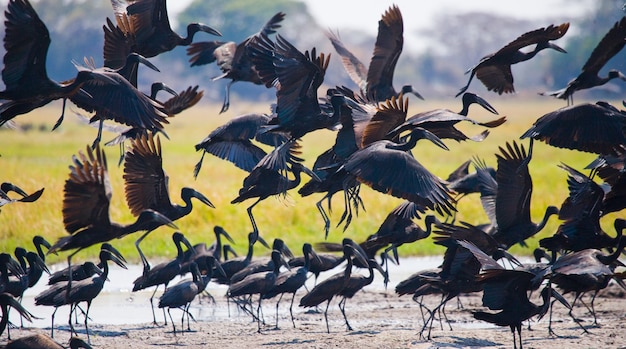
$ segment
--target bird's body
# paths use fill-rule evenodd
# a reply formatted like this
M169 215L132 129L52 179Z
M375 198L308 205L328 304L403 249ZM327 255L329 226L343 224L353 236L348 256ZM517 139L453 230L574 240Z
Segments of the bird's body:
M46 335L42 334L35 334L16 339L8 342L3 348L6 349L64 349L66 348ZM88 349L92 349L92 347L81 339L77 337L71 337L69 343L69 348L74 349L83 348Z
M468 88L474 75L485 85L489 91L493 91L499 94L516 92L513 85L513 76L511 70L511 65L531 59L540 51L547 48L551 48L560 52L566 52L562 48L549 42L563 37L569 28L569 23L564 23L557 26L551 25L547 27L527 32L497 51L484 57L473 67L466 72L471 74L468 83L458 92L456 96L462 95ZM519 50L532 44L536 44L535 48L529 52L523 52Z

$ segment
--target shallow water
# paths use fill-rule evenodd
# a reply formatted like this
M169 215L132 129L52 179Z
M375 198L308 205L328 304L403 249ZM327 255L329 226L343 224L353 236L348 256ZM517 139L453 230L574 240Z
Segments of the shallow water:
M144 324L152 322L152 314L150 307L149 299L155 288L132 293L133 280L142 273L142 265L132 265L125 270L113 265L109 274L109 282L105 283L104 289L92 303L89 313L90 320L88 324ZM212 321L216 319L225 319L229 317L225 296L228 286L210 283L206 289L216 300L218 304L214 304L207 298L203 297L193 302L190 311L194 318L199 321ZM390 282L386 291L393 295L396 284L419 270L434 268L441 264L442 259L439 255L433 257L401 258L400 265L389 265ZM45 274L35 287L27 290L22 303L30 312L40 319L35 319L28 326L43 328L50 328L51 318L54 308L46 306L35 306L34 297L48 287ZM69 307L65 306L58 309L55 316L55 327L67 327ZM385 291L385 286L379 274L376 272L374 282L365 289L374 291ZM155 296L154 302L157 321L163 322L163 313L161 309L157 308L158 298L162 293L163 287L161 286ZM172 314L174 321L179 322L182 314L180 310L173 309ZM338 272L339 268L322 274L318 282ZM19 324L19 316L13 311L10 317L13 324ZM50 267L51 272L61 269L66 265L61 264ZM311 288L315 284L312 276L307 283L307 287ZM476 326L477 323L457 324L457 326ZM169 285L174 285L184 278L176 278ZM236 307L231 304L230 311L237 311ZM294 305L294 312L303 310ZM84 322L84 317L79 315L79 322ZM282 304L288 304L284 299ZM81 304L85 310L86 305Z

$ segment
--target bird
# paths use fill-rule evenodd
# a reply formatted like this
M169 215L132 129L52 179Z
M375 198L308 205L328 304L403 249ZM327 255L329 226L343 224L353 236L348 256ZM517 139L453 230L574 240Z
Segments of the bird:
M25 273L20 275L16 275L10 278L8 282L4 285L3 292L9 293L18 299L21 304L25 292L28 288L32 288L37 282L44 272L51 274L45 263L36 252L28 251L21 247L16 247L14 253L18 262ZM21 322L20 327L24 328L23 321L23 317L19 317Z
M3 348L6 349L64 349L65 347L55 341L51 338L43 334L32 334L34 335L25 336L8 342ZM69 348L74 349L82 348L87 349L93 349L90 345L78 337L72 336L69 341Z
M224 273L214 275L216 282L220 284L230 284L230 278L236 273L244 268L250 264L254 250L253 248L255 243L258 241L265 241L263 240L259 240L258 232L250 232L248 235L248 249L247 253L245 257L240 257L227 260L229 261L225 261L220 265Z
M69 319L68 322L72 333L77 334L73 326L71 318L72 313L81 302L87 302L87 307L85 314L85 321L84 323L87 334L88 343L90 343L90 338L88 324L90 307L93 301L100 293L104 287L104 283L108 278L109 270L108 261L112 261L122 268L126 269L124 262L109 250L101 249L99 256L103 269L102 274L92 278L89 278L72 283L71 279L66 283L55 284L35 297L35 304L40 305L55 306L55 311L52 316L52 324L51 329L53 332L54 318L54 314L59 307L65 305L70 305Z
M407 141L399 143L387 140L376 141L363 148L356 151L345 160L337 171L344 170L360 182L369 186L373 189L380 192L410 201L425 209L435 210L439 213L450 215L454 208L451 193L447 187L445 182L430 172L411 155L407 151L413 148L419 139L426 138L438 146L447 149L444 143L437 137L428 131L421 128L415 128L409 133Z
M497 161L496 180L486 171L482 170L484 164L477 163L477 170L481 179L481 202L495 230L492 234L493 238L506 249L518 243L525 247L525 240L535 235L544 228L550 216L558 214L558 208L551 205L547 207L541 221L537 223L532 222L530 218L530 207L533 188L532 179L530 175L528 165L532 158L532 149L527 153L523 146L514 141L511 143L507 142L505 147L499 147L500 154L496 154Z
M216 62L223 73L211 79L214 81L224 78L231 79L226 86L226 92L220 114L225 112L229 109L230 103L229 95L231 85L238 81L246 81L258 85L262 85L265 83L259 77L251 59L248 47L253 38L261 33L268 36L275 33L277 29L281 27L280 23L285 18L285 13L279 12L274 15L263 26L260 31L248 37L238 44L232 41L226 42L221 41L199 42L190 44L187 49L187 54L190 56L189 61L191 66L198 66Z
M246 277L251 274L262 272L270 271L274 269L275 263L274 259L270 255L270 258L261 258L251 261L248 265L237 272L231 276L230 281L231 284L242 280ZM292 253L284 241L279 238L275 238L271 247L271 251L276 250L280 252L282 257L288 260L294 257Z
M352 241L346 238L344 241L343 254L343 258L348 262L344 271L333 275L318 284L300 299L299 306L302 307L315 307L324 302L328 302L324 314L328 334L330 332L327 314L331 300L341 292L348 284L350 279L353 262L352 257L358 258L363 265L367 264L366 258L360 254L355 246L356 244Z
M598 292L607 287L609 282L613 277L615 267L624 265L618 260L626 244L626 238L623 238L621 231L626 228L626 220L620 218L616 225L616 229L620 229L619 237L619 241L612 254L605 255L599 249L590 248L562 255L553 262L546 277L565 293L574 293L574 299L571 305L569 315L585 332L589 332L582 325L579 320L575 318L572 312L576 302L584 293L593 291L590 311L594 319L594 324L597 324L597 320L594 306L594 302Z
M616 212L620 211L626 207L626 202L625 198L626 192L626 177L622 169L626 166L626 147L624 147L614 155L606 154L600 156L590 163L586 168L591 170L604 181L604 190L608 184L609 189L605 194L603 200L602 216L612 212Z
M626 15L612 26L613 27L607 32L594 49L582 68L581 73L575 78L568 82L567 86L559 90L540 93L540 95L552 96L557 98L566 100L568 106L573 104L573 96L576 91L592 88L603 85L616 78L626 81L626 76L621 72L615 69L609 70L606 77L600 77L599 72L609 60L622 50L626 42Z
M469 173L469 166L472 162L472 160L467 160L451 173L446 180L450 189L457 193L456 199L457 203L464 196L474 193L480 193L480 184L478 172ZM486 171L495 181L496 173L496 169L486 165L482 167L482 171Z
M296 328L292 310L296 292L305 285L306 280L307 280L311 262L311 258L320 260L310 243L304 243L302 248L304 263L302 266L282 272L277 276L274 287L262 295L262 299L271 299L278 295L280 295L279 299L276 304L276 320L275 329L278 329L278 311L280 302L285 293L292 293L292 299L290 305L290 313L293 327Z
M149 268L148 270L144 269L143 274L133 281L133 292L145 289L149 287L156 286L155 289L150 298L150 302L153 315L153 324L157 324L153 306L153 299L159 286L163 284L166 290L170 281L180 274L181 268L181 263L183 262L184 252L181 244L183 244L187 247L188 251L193 251L193 247L181 232L176 232L171 236L177 250L177 255L175 259L171 261L158 264ZM165 319L166 325L168 321Z
M530 128L519 137L523 139L528 138L541 141L553 147L575 150L597 154L615 155L622 151L626 144L626 134L623 130L626 125L626 114L609 103L604 101L599 101L595 103L584 103L561 108L545 114L537 119Z
M248 113L233 118L212 131L200 142L195 145L196 151L202 151L202 156L199 162L194 166L194 178L198 176L205 154L209 153L217 157L228 161L232 163L237 167L247 172L251 172L252 170L263 157L267 155L267 152L252 142L252 139L269 146L276 147L286 142L289 138L287 134L276 132L264 132L263 126L267 126L272 117L263 113Z
M213 230L216 238L215 242L209 246L205 243L200 243L193 245L193 249L185 251L182 264L181 265L181 274L189 272L189 267L190 263L196 261L197 264L199 259L207 255L212 256L219 262L222 261L222 252L223 248L221 238L222 235L230 242L234 244L235 242L224 228L216 225ZM232 249L229 250L233 253ZM205 272L202 269L201 272Z
M9 307L15 309L19 312L21 316L27 319L27 321L32 322L32 318L37 318L26 309L9 293L1 292L0 295L0 309L2 312L2 317L0 321L0 335L2 335L7 327L9 320ZM8 340L11 340L9 331L7 329L7 334Z
M467 84L454 96L457 97L467 90L471 82L474 75L484 84L488 91L493 91L499 94L516 92L513 85L513 76L511 70L511 65L532 59L540 50L549 48L566 54L566 51L550 41L559 39L565 35L569 28L569 21L556 26L552 25L527 32L523 34L494 53L485 56L474 66L465 72L471 74ZM534 49L529 52L523 52L519 49L536 44Z
M491 128L498 127L506 121L506 117L502 117L488 122L479 122L467 117L469 111L469 107L473 104L478 104L491 113L498 115L498 112L485 100L481 97L473 93L465 92L462 98L462 109L458 112L454 112L448 109L436 109L418 113L408 118L398 126L389 131L388 136L392 138L406 131L416 127L421 127L431 132L441 139L452 139L459 142L467 140L477 141L481 141L485 139L489 132L486 130L477 135L469 137L455 127L458 122L465 121L475 125Z
M272 250L271 257L273 269L269 271L261 271L257 273L250 274L238 281L231 282L227 291L227 297L232 298L244 296L251 296L257 294L259 295L256 317L258 328L257 332L261 334L261 326L260 311L262 304L263 295L271 290L275 286L278 275L280 271L280 267L286 264L282 256L281 251L276 250Z
M28 0L12 0L7 4L5 27L4 47L6 52L3 58L4 66L2 72L2 78L5 85L5 90L0 92L0 99L4 101L0 106L0 126L6 123L19 115L24 114L58 99L65 99L76 94L86 82L96 80L101 84L113 84L117 83L98 71L88 70L79 71L71 81L59 83L50 79L47 74L46 67L47 52L50 45L50 34L45 24L40 18Z
M163 169L163 159L160 138L152 134L133 140L131 148L126 152L124 165L125 197L132 214L137 217L145 210L153 210L165 216L171 221L175 221L191 213L193 207L191 199L195 198L206 205L214 209L214 205L202 194L191 187L182 187L180 196L185 205L172 204L169 194L169 178ZM161 224L157 223L149 226L145 233L135 241L135 245L139 252L139 245L148 234ZM144 268L147 263L141 252Z
M297 156L299 153L299 143L294 140L290 140L275 149L264 157L259 162L245 179L237 197L231 200L231 204L239 203L252 198L256 198L255 202L246 209L252 225L253 231L258 234L258 228L251 210L261 201L271 196L285 196L288 191L298 186L301 181L301 171L315 179L315 174L301 163ZM295 179L290 179L287 175L290 171L293 175ZM291 163L291 169L286 165Z
M376 268L384 278L386 284L388 279L388 274L386 270L383 270L381 266L373 259L368 259L368 276L351 274L347 284L338 294L338 295L342 297L338 305L344 317L345 323L348 331L352 331L353 329L349 323L345 311L345 306L347 299L351 299L355 294L366 286L371 284L374 279L374 273L373 269Z
M17 202L27 202L25 203L33 202L39 199L43 193L45 188L40 189L35 192L28 194L19 187L9 182L3 182L0 186L0 208L5 205ZM15 199L11 198L8 194L11 192L14 192L21 196L21 198Z
M201 275L198 266L195 262L191 263L190 268L192 276L192 280L183 280L173 286L166 289L159 299L158 308L168 308L168 312L173 328L174 335L176 333L175 324L171 317L170 308L178 308L183 310L183 316L181 321L184 325L184 317L186 313L188 317L188 330L190 330L189 323L190 314L189 309L191 303L199 293L203 292L213 275L213 266L223 275L223 271L220 266L212 256L205 256L204 258L208 268L207 274Z
M301 52L281 35L277 34L275 43L267 36L262 33L252 39L250 47L253 62L261 79L267 87L275 86L276 90L276 103L275 110L276 114L265 129L269 132L287 132L293 140L299 139L306 134L319 129L332 128L338 124L338 114L334 112L329 112L326 107L322 108L319 103L317 90L323 82L325 73L330 61L330 55L322 53L318 55L315 47L309 51Z
M97 144L95 151L88 145L85 153L81 152L73 156L73 165L69 166L70 171L69 178L65 181L62 213L65 229L70 235L59 238L55 244L49 249L48 254L63 251L76 250L68 256L68 268L71 268L71 257L85 248L98 243L108 242L113 239L120 238L137 231L150 229L155 227L155 223L176 228L175 224L165 216L153 210L144 210L133 223L124 225L110 221L109 208L112 192L108 176L106 155ZM70 286L72 273L68 273Z
M125 35L128 52L135 52L140 54L145 57L150 58L172 50L178 46L188 46L192 41L196 33L200 31L217 36L222 36L219 31L204 24L198 23L191 23L187 25L187 36L183 38L172 30L168 16L166 0L112 0L111 2L116 18L117 25Z
M350 77L357 85L362 93L369 101L382 102L398 95L411 93L423 100L422 96L410 85L404 85L398 93L393 86L393 79L396 65L403 48L403 20L401 12L397 5L393 5L384 12L378 24L378 34L370 63L368 68L342 44L338 36L329 31L327 35L337 53L341 56L341 60L346 71Z

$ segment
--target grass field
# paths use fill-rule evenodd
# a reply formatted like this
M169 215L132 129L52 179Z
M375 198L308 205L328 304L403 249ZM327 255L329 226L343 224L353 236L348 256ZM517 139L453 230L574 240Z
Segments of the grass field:
M79 122L69 109L62 127L53 132L49 131L61 111L60 104L56 102L47 107L14 119L21 125L33 125L32 129L24 133L0 128L0 181L14 182L29 193L45 186L43 196L33 204L18 203L3 207L0 216L0 251L12 252L16 245L32 248L31 238L38 233L53 243L65 233L61 213L64 185L73 154L84 150L94 139L97 130ZM170 139L162 139L164 168L170 178L170 194L174 203L182 204L179 193L182 187L190 186L206 195L217 208L211 209L194 200L193 212L175 223L193 244L204 241L210 244L214 239L213 230L214 225L223 226L237 242L235 249L245 255L245 236L252 229L245 209L254 201L233 205L229 202L236 197L246 173L226 161L207 155L197 181L192 176L193 169L201 154L195 152L193 147L211 131L232 117L251 112L267 112L267 104L255 105L233 101L231 110L224 115L218 115L219 105L197 106L171 119L166 131ZM508 141L516 140L539 116L563 106L563 102L549 99L523 101L518 98L497 98L489 95L490 103L509 121L493 131L483 143L446 141L450 151L445 151L424 142L419 143L414 151L416 158L435 174L444 178L462 162L476 156L485 159L488 165L496 167L495 152ZM255 217L263 237L269 241L281 236L297 254L303 242L323 241L323 222L315 206L322 194L302 198L294 191L285 199L269 198L255 207ZM531 219L539 222L547 205L560 206L567 195L566 173L556 166L562 162L581 170L593 159L593 155L558 149L536 142L530 169L534 184ZM339 241L345 236L361 241L376 231L386 216L401 200L362 187L361 194L367 210L358 214L347 231L333 227L329 235L329 241ZM118 167L119 147L106 147L109 172L113 193L110 209L111 221L127 224L133 221L124 198L122 167ZM141 245L148 256L168 258L176 254L171 242L172 229L162 227L152 233ZM317 131L303 138L303 156L311 167L316 157L334 143L334 134L329 131ZM487 222L477 195L461 199L457 219L476 224ZM418 102L411 98L410 114L437 108L460 110L460 100ZM441 253L441 249L426 240L400 248L401 255L417 255ZM138 255L133 245L136 235L112 242L128 259L138 261ZM469 116L480 121L490 120L494 116L474 105ZM332 221L336 224L342 211L343 200L338 194L333 201ZM560 222L553 216L540 236L552 235ZM77 254L75 261L96 256L97 246ZM462 128L469 136L481 132L483 128L462 124ZM608 232L613 235L612 219L607 217L601 222ZM533 250L515 246L512 252L527 255ZM67 253L49 257L53 262L65 259ZM111 140L115 135L104 132L103 141ZM536 236L528 242L531 247L538 245ZM258 253L267 254L268 250L258 249Z

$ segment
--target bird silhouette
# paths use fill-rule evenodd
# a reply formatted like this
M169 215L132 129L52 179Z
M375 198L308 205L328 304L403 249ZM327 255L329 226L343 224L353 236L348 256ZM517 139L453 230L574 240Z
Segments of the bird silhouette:
M542 50L549 48L565 53L566 51L550 41L559 39L565 35L569 28L569 23L564 23L557 26L553 25L527 32L523 34L494 53L485 56L473 67L467 70L466 74L471 74L468 83L456 94L456 98L467 90L471 82L474 75L484 84L488 91L493 91L499 94L515 92L513 84L513 76L511 70L511 65L529 60ZM535 48L529 52L522 52L520 49L535 44Z
M607 32L594 49L582 68L582 72L562 89L556 91L540 93L542 95L552 96L561 99L567 100L567 105L573 105L573 96L576 91L601 86L616 78L626 81L626 76L620 71L613 69L609 70L606 77L600 77L599 72L609 60L622 50L626 42L626 17L615 23L611 29Z
M17 202L34 202L40 198L45 188L43 188L29 195L17 186L9 182L3 182L0 186L0 208L5 205ZM8 195L11 192L15 192L22 197L16 199L12 198Z
M27 319L27 321L32 322L32 318L37 318L27 310L9 293L1 292L0 295L0 309L2 312L2 317L0 320L0 335L2 335L7 327L9 320L9 307L15 309L19 312L21 316ZM10 333L7 329L7 335L9 341L10 339Z

